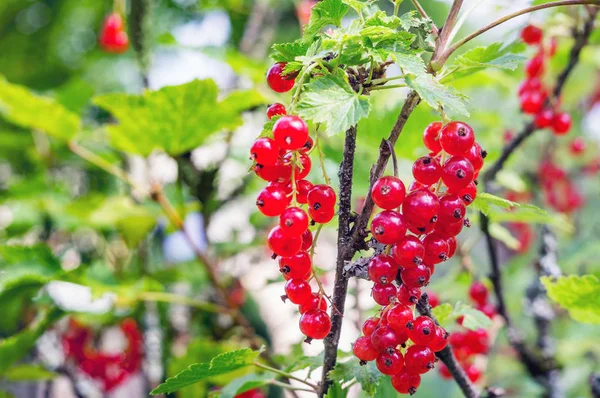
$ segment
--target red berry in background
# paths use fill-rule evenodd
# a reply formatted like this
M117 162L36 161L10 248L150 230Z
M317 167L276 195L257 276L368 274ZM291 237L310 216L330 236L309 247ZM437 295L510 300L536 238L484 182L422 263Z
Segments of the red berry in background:
M286 115L276 121L273 127L274 140L280 148L287 150L297 150L303 147L309 136L307 124L300 117L293 115Z
M472 182L474 177L474 171L473 167L467 158L463 156L454 156L446 161L442 169L442 181L447 186L449 191L454 193L458 192Z
M572 122L569 114L564 112L556 112L552 120L552 129L555 135L561 135L565 134L570 130Z
M235 397L233 398L266 398L266 397L260 390L256 389L254 389L235 395Z
M378 179L373 186L372 191L372 197L375 204L385 210L391 210L399 207L402 203L405 197L406 191L404 184L399 178L392 176L385 176Z
M481 147L476 141L471 148L464 156L469 160L473 167L475 172L478 172L482 168L484 164L484 160L487 155L487 152L481 148Z
M440 130L442 129L442 123L438 121L437 122L433 122L426 127L423 134L423 141L425 146L434 154L436 154L440 152L442 148L439 139Z
M112 13L106 17L100 32L99 41L100 46L106 51L112 53L123 53L128 49L129 43L127 32L125 30L124 22L121 16L117 13Z
M313 189L308 193L307 197L307 201L311 209L318 210L322 208L334 208L336 201L336 195L334 190L330 186L323 184L314 185Z
M286 63L276 63L268 69L266 78L269 86L272 90L279 93L283 93L288 91L292 89L295 83L295 79L283 76L283 71L285 67Z
M372 317L370 318L369 318L364 322L362 327L362 331L365 336L370 336L379 325L380 321L380 319L376 317Z
M467 376L472 383L476 383L481 377L481 370L471 363L470 365L467 365L463 368Z
M462 199L466 206L469 206L475 199L477 195L477 185L473 182L469 184L458 193L458 196Z
M335 215L335 212L333 208L326 208L319 210L315 210L311 207L309 210L309 215L314 222L322 224L325 224L332 220Z
M282 116L288 114L284 105L280 103L272 103L267 109L267 115L268 119L272 119L273 117L277 115L281 115Z
M413 305L419 300L421 296L421 292L420 288L411 288L403 284L398 288L398 292L397 296L398 300L401 304L408 305Z
M269 166L274 166L279 158L279 148L275 142L275 141L269 138L264 137L256 140L252 145L250 149L251 159L258 163L262 165Z
M435 352L439 352L447 346L449 334L445 329L440 326L436 326L436 327L433 339L427 344L430 349Z
M435 265L447 260L450 257L448 256L449 248L446 239L439 235L434 233L426 235L423 240L423 244L425 248L425 256L424 260L423 260L425 264Z
M388 326L392 328L396 333L401 333L407 331L407 323L413 320L413 314L411 308L407 305L397 303L386 311L386 318Z
M405 372L401 372L392 376L391 381L393 387L398 393L403 394L408 394L412 395L416 393L418 388L420 385L421 379L419 375L409 374Z
M475 137L473 129L466 123L456 121L452 121L443 127L440 133L440 143L445 152L451 155L462 155L471 149L475 141Z
M305 211L298 207L289 207L281 213L279 221L279 225L283 233L288 236L294 237L301 236L308 229L309 221L308 216Z
M376 361L376 365L378 369L382 374L389 375L393 375L399 373L403 370L404 366L404 360L402 354L398 350L394 349L389 349L377 355Z
M526 78L520 85L518 91L519 96L526 92L531 91L541 91L542 87L542 83L540 79L537 77L534 77L530 78Z
M259 210L265 215L271 217L279 215L284 211L289 203L289 200L284 189L282 187L268 186L262 189L257 198L256 203Z
M440 300L438 296L435 292L431 291L428 291L427 294L428 294L429 302L430 306L433 308L437 307L440 303Z
M550 109L545 109L535 115L534 119L534 123L537 128L541 129L546 128L551 126L554 115L554 112Z
M309 192L313 189L314 185L309 181L307 180L301 179L297 181L296 182L296 187L297 191L296 200L301 204L307 204L308 200L307 196Z
M377 283L375 283L372 289L372 295L375 302L380 305L384 306L389 304L395 297L397 293L397 289L394 285L389 283L384 285Z
M439 201L436 195L426 190L417 190L408 194L405 199L402 206L404 218L410 224L418 228L426 229L427 226L437 222L439 207Z
M353 353L359 360L364 361L372 361L376 359L379 354L377 350L373 347L371 341L371 337L363 336L358 338L355 342L353 346Z
M488 295L488 291L486 286L480 281L474 281L471 285L469 289L469 296L474 302L478 304L483 305L487 303Z
M433 369L435 360L435 356L433 352L429 347L422 345L413 345L406 350L405 357L405 369L407 373L417 375L427 373L431 369Z
M308 251L312 245L313 241L313 236L311 231L307 229L302 235L302 243L301 250Z
M521 32L521 38L526 44L531 45L540 44L542 39L543 35L542 29L533 25L527 25Z
M296 14L299 21L302 26L307 25L309 22L312 9L318 2L318 0L301 0L296 6Z
M454 223L462 221L466 214L466 207L462 199L458 195L454 194L446 194L439 199L440 207L438 215L438 223Z
M398 336L394 330L388 326L381 326L372 333L370 338L374 348L379 352L382 352L389 348L395 348L399 344L401 344L400 340Z
M438 366L439 373L442 378L448 380L452 379L453 377L446 365L444 363L440 362Z
M535 114L539 113L542 109L545 100L545 96L541 92L537 91L528 91L519 96L520 100L521 108L524 113L531 114Z
M432 319L426 316L417 316L414 320L409 322L406 326L408 329L408 337L416 344L427 345L434 339L435 335L436 326Z
M278 159L275 165L271 166L268 166L260 164L255 165L254 170L257 175L262 179L269 182L273 181L286 182L290 180L292 171L291 166L288 162L288 164L284 163L282 159Z
M319 296L319 293L312 293L312 296L310 300L306 301L299 305L299 313L303 314L310 310L318 309L322 311L327 311L327 305L325 297Z
M585 151L586 147L586 143L584 139L581 137L576 137L570 144L569 148L571 153L574 154L579 154Z
M431 272L429 268L422 264L420 264L415 267L409 268L403 268L400 272L401 277L404 284L409 288L419 288L427 285L431 276Z
M286 282L285 287L285 292L288 298L292 303L297 304L301 304L311 299L312 292L309 284L305 281L301 279L291 279Z
M308 337L314 339L322 339L326 337L331 328L331 320L328 314L324 311L317 309L306 311L300 318L299 324L301 332Z
M525 67L525 71L528 77L530 78L534 77L538 77L543 74L544 70L544 59L543 54L538 54L532 58L526 63Z
M368 266L368 273L369 277L372 281L377 283L384 284L390 283L394 280L396 276L398 271L398 267L391 257L387 255L379 255L373 257L370 262Z
M429 156L425 156L416 160L412 168L412 174L416 181L427 186L432 185L438 182L441 176L441 167L439 163L435 158Z
M416 237L411 235L407 235L400 241L393 246L392 247L390 253L396 263L402 267L407 268L413 267L421 263L425 255L425 249L422 242Z
M482 312L491 319L496 315L496 309L492 304L488 303L487 303L483 305L480 304L475 308Z
M385 210L374 217L371 223L371 231L375 239L381 243L386 244L393 244L400 241L406 234L407 227L401 214L393 210Z
M295 254L290 256L284 257L283 256L279 259L279 263L280 271L285 274L290 278L302 278L308 274L311 270L311 262L310 257L306 251L299 251ZM301 240L301 237L286 237L286 239L293 240L297 239Z
M277 255L283 257L289 257L294 255L299 252L302 245L302 241L301 237L289 237L285 235L279 226L275 226L269 233L267 238L267 242L270 249Z

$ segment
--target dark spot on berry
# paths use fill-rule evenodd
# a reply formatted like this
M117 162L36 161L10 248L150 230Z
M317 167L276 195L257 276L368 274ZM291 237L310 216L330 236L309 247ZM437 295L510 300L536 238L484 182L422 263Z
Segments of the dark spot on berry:
M431 158L429 157L425 157L423 160L423 164L427 165L431 163Z
M391 186L387 185L385 185L381 187L380 191L382 195L387 195L391 190L392 189Z
M289 219L288 218L285 222L285 226L290 227L293 225L293 221Z
M466 172L464 170L460 169L458 171L457 169L456 176L457 178L462 179L466 177Z
M427 227L418 227L417 230L422 233L425 233L427 229L425 228Z
M264 201L261 199L257 199L256 201L256 205L260 207L263 207L264 205Z
M317 203L314 204L313 207L314 210L317 211L321 208L321 204L317 202Z
M472 195L466 194L463 196L463 200L468 203L471 203L473 200L471 196Z
M410 320L408 323L407 321L406 327L407 329L412 330L413 330L414 326L414 325Z
M486 150L482 150L481 152L481 156L484 160L486 158L488 153L487 152Z
M305 343L310 344L311 344L311 343L313 339L309 337L305 337L307 338L304 340Z
M429 362L427 365L427 369L432 369L434 368L434 364L433 362Z
M438 216L436 215L437 216L433 216L430 221L430 223L436 223L438 220Z
M277 254L275 253L274 252L271 256L271 257L273 260L277 258Z
M448 259L448 257L446 253L440 253L439 256L440 260L443 261L447 261Z
M287 295L283 295L279 297L281 298L281 300L285 303L288 298L288 297Z
M422 259L419 257L415 257L414 256L413 261L416 265L420 265L422 263Z
M381 226L377 226L374 230L375 234L380 235L384 234L385 230L384 227Z
M464 127L460 127L457 132L458 134L458 136L462 137L466 136L466 129Z
M384 361L385 366L387 367L391 367L393 363L391 359L390 358L386 358Z
M312 226L316 225L316 222L313 220L311 220L310 225Z
M478 180L474 180L474 183L476 186L480 184L479 183Z
M456 209L455 211L454 209L453 216L454 218L458 219L462 218L462 214L460 210Z
M284 274L286 274L290 272L290 267L287 265L286 265L281 268L280 269L279 271Z
M367 361L361 360L359 362L360 366L364 366L367 365Z
M429 335L431 332L431 330L427 327L426 327L422 329L422 333L425 335Z
M467 218L465 218L463 222L464 226L468 228L472 227L471 226L470 220Z
M408 390L408 391L411 396L415 394L417 391L418 390L414 387L410 387Z
M417 283L418 281L419 285L424 285L426 280L426 278L422 276L421 276L417 278Z

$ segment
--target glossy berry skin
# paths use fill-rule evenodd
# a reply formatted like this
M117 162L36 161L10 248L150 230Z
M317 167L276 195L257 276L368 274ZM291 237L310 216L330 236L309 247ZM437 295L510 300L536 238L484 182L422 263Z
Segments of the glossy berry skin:
M284 189L285 188L274 186L268 186L262 189L257 198L256 204L260 212L269 217L277 216L283 213L289 203L289 200Z
M434 367L435 356L432 350L426 346L417 344L408 348L405 354L405 369L407 373L420 375L425 373Z
M413 314L411 309L409 306L402 304L396 304L386 311L386 318L388 326L392 328L395 332L400 333L407 331L407 323L413 320Z
M304 179L309 173L311 169L312 163L308 155L300 152L297 157L297 160L295 164L292 164L293 158L293 154L294 153L290 152L283 157L283 161L289 164L293 169L293 175L296 180Z
M394 348L401 343L396 333L388 326L381 326L373 332L370 338L374 348L379 352L382 352L389 348Z
M283 93L288 91L292 89L296 80L288 78L283 76L283 71L285 67L286 63L276 63L268 69L266 78L269 86L272 90L279 93Z
M372 361L376 359L379 354L377 350L372 345L370 337L364 336L358 338L355 342L353 346L353 353L359 360L364 361Z
M540 44L542 39L543 35L542 29L533 25L527 25L521 32L521 38L525 43L529 45L533 45Z
M440 152L442 148L439 139L439 134L442 127L442 123L438 121L437 122L433 122L426 127L423 134L423 143L434 155Z
M306 251L307 251L311 248L313 241L313 236L311 231L307 229L302 235L302 243L301 250Z
M390 283L394 280L396 276L398 271L398 267L391 256L385 255L379 255L372 258L368 266L368 272L369 278L373 281L384 285Z
M312 190L314 186L310 181L302 179L296 181L296 187L297 191L296 200L301 204L306 204L308 201L307 196L310 190Z
M411 268L406 268L402 269L400 273L403 283L409 288L419 288L427 285L431 276L431 271L426 265L420 264L415 267Z
M443 127L440 133L440 143L445 152L451 155L463 155L472 147L475 141L475 137L473 129L466 123L456 121L452 121Z
M390 210L398 208L402 203L405 197L406 191L404 184L399 178L392 176L385 176L378 179L373 186L372 191L372 197L375 204L379 207L385 210Z
M398 393L403 394L407 394L414 395L420 385L421 379L419 375L414 374L410 374L406 372L402 372L397 374L396 374L391 377L391 383L393 387Z
M273 127L273 133L275 142L281 149L288 150L297 150L303 147L309 136L307 124L300 117L293 115L286 115L276 121Z
M301 316L299 324L301 332L308 337L314 339L322 339L326 337L331 328L331 320L328 314L324 311L314 309L308 311Z
M311 262L310 257L306 251L299 251L295 254L287 257L280 257L279 262L280 272L284 273L290 278L302 278L308 274L311 270ZM299 239L301 242L301 237L292 237L286 236L286 239L293 240Z
M534 78L528 78L526 79L520 84L518 92L519 96L528 91L540 91L542 88L542 83L540 79L536 77L532 77Z
M364 322L362 327L362 331L365 336L371 336L372 333L376 330L380 323L380 319L376 317L370 317Z
M413 341L416 344L420 344L428 346L430 342L434 339L435 335L435 330L436 326L434 322L429 317L423 316L419 316L412 321L407 324L408 333L409 339Z
M407 226L402 215L394 210L386 210L376 215L371 222L371 230L374 238L381 243L386 244L393 244L401 240L406 234Z
M318 309L322 311L327 311L327 305L325 297L320 297L317 293L313 293L310 299L304 302L299 305L299 313L303 314L310 310L314 309Z
M391 375L399 373L403 370L404 366L404 360L402 354L398 350L394 349L389 349L379 354L376 359L376 365L379 371L383 374L387 375Z
M528 91L519 96L522 111L527 114L535 114L539 113L542 109L545 100L545 96L541 92L537 91Z
M127 51L129 44L129 39L126 31L125 30L124 22L121 16L117 13L109 14L104 21L99 37L99 43L104 51L117 54Z
M267 112L266 112L268 119L272 119L274 116L278 115L282 116L288 114L284 105L280 103L273 103L267 108Z
M552 122L552 129L555 135L564 135L570 130L572 122L569 114L564 112L559 112L554 115Z
M275 142L275 141L269 138L264 137L256 140L252 145L250 149L251 159L258 163L262 165L269 166L274 166L279 158L279 148Z
M274 166L268 166L260 164L255 165L254 170L257 175L262 179L266 181L273 182L271 181L285 182L290 180L292 171L290 164L286 164L279 158Z
M454 194L446 194L439 199L440 207L438 215L438 223L453 223L462 221L466 214L466 207L462 199L458 195Z
M305 281L301 279L291 279L286 282L285 287L285 292L288 298L292 303L297 304L301 304L311 299L312 292L309 284Z
M448 188L449 192L458 192L463 188L473 181L474 173L473 167L466 157L462 156L453 156L445 162L442 171L442 181Z
M384 285L377 283L375 283L372 289L372 295L375 302L380 305L384 306L389 304L392 299L396 296L397 292L396 286L390 283Z
M447 347L449 334L445 329L440 326L436 326L433 339L426 345L434 352L438 352Z
M426 190L418 190L408 194L405 199L402 206L404 218L410 224L415 227L425 230L428 225L437 222L439 207L439 201L436 195Z
M536 114L534 118L534 123L537 128L541 129L549 127L552 125L552 121L554 117L554 112L550 109L543 109L543 110Z
M422 184L426 186L432 185L438 182L441 176L441 167L439 163L435 158L429 156L425 156L420 158L413 164L412 171L413 176L415 180Z
M462 230L463 226L463 222L456 223L449 224L445 223L440 223L436 224L434 232L438 235L446 239L457 236Z
M302 245L302 241L301 237L293 237L291 238L285 235L279 226L275 226L269 233L267 238L267 242L270 249L277 255L283 257L287 257L292 256L298 253Z
M447 238L448 248L448 258L452 258L456 252L457 246L457 241L455 237L453 236L454 237ZM429 303L432 305L433 308L433 304Z
M475 365L472 364L465 367L464 366L464 370L467 376L472 383L476 383L480 379L482 374L480 369L475 366Z
M318 210L322 208L334 208L336 201L336 196L335 192L332 187L324 184L317 184L319 185L314 185L313 189L308 193L307 198L307 202L311 209Z
M308 216L305 211L298 207L289 207L281 213L279 221L279 225L283 233L287 236L293 237L300 236L308 229L309 221Z
M469 295L472 300L476 303L484 306L487 302L488 296L488 291L485 285L480 281L474 281L471 285L469 289Z
M447 260L449 258L448 254L449 250L448 244L446 239L439 235L434 233L428 234L423 240L423 244L425 248L425 256L424 260L423 260L425 264L435 265Z
M416 237L411 235L407 235L400 241L393 246L392 247L390 253L396 263L403 268L411 268L421 263L425 255L425 249L422 242Z
M462 199L466 206L469 206L475 199L477 195L477 185L473 182L469 184L458 193L458 196Z
M408 305L413 305L419 300L421 296L421 292L420 288L410 288L404 284L399 287L397 296L398 300L401 304Z
M335 212L333 208L327 208L319 210L314 210L311 208L309 208L309 215L314 222L322 224L325 224L332 220L335 215Z
M544 71L544 59L543 54L538 54L532 58L527 62L525 66L525 70L526 74L529 78L538 77L542 75Z
M487 155L486 151L482 149L479 143L475 142L471 148L464 156L469 160L473 167L475 172L478 172L482 168L484 164L484 160Z

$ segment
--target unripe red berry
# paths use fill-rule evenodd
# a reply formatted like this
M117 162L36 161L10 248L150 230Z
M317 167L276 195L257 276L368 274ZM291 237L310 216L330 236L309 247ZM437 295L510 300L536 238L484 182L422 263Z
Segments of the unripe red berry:
M472 147L475 141L475 137L473 129L468 124L457 121L451 121L442 128L440 135L440 143L445 152L451 155L463 155Z
M423 345L416 344L408 348L405 354L405 368L407 373L412 374L423 374L434 368L435 356L430 348Z
M381 243L386 244L393 244L401 240L406 234L407 226L402 215L394 210L386 210L376 215L371 222L371 231L375 239Z
M271 217L279 215L284 211L289 203L289 199L286 194L284 188L276 186L268 186L262 189L257 198L256 203L259 210L265 215Z
M377 283L384 284L391 283L395 278L397 274L398 270L398 265L394 261L392 257L387 255L379 255L373 257L370 262L368 266L368 273L369 277L372 281Z
M272 119L273 117L278 115L282 116L288 114L284 105L280 103L273 103L267 108L267 112L266 112L268 119Z
M296 80L283 75L283 71L287 63L281 63L281 62L272 65L268 70L266 78L269 86L273 91L280 93L286 92L292 89Z
M407 394L414 395L420 385L421 379L419 375L414 374L410 374L404 371L403 372L396 374L391 377L391 383L393 387L398 393L403 394Z
M276 121L273 127L274 140L280 148L287 150L296 150L301 148L306 142L308 138L308 127L304 120L297 116L293 115L286 115Z
M521 32L521 38L525 43L529 45L533 45L541 43L543 35L542 29L533 25L527 25Z
M453 156L445 162L442 171L442 180L450 192L458 192L473 181L474 173L473 167L466 157L462 156Z
M442 122L436 121L428 125L423 134L423 140L424 144L434 155L440 152L442 148L439 141L439 134L442 127Z
M400 206L405 198L405 187L403 183L399 178L392 176L385 176L378 179L374 184L372 190L372 199L376 205L385 210L391 210Z
M285 287L285 292L290 301L295 304L301 304L311 299L311 295L312 293L310 285L305 281L301 279L291 279L286 282Z
M402 354L396 349L389 349L377 355L376 361L376 365L378 369L382 374L389 375L393 375L399 373L403 370L404 366L404 360Z
M309 221L308 216L305 211L298 207L289 207L281 213L279 221L279 225L282 231L285 235L293 237L300 236L308 229Z
M326 337L331 328L331 320L328 314L324 311L315 309L305 312L300 319L299 324L301 332L308 337L314 339L322 339Z
M439 163L435 158L429 156L425 156L416 160L412 168L412 173L416 181L427 186L432 185L438 182L441 176L441 167Z
M411 235L407 235L399 242L392 246L390 253L391 255L399 266L406 268L414 267L422 262L425 255L425 249L422 242L416 237Z
M375 283L372 289L372 295L375 302L380 305L384 306L389 304L391 300L395 299L397 293L397 289L393 284L389 283L384 285L377 283Z
M370 337L364 336L358 338L355 342L353 346L353 353L359 360L364 361L372 361L376 359L379 354L377 350L372 345Z

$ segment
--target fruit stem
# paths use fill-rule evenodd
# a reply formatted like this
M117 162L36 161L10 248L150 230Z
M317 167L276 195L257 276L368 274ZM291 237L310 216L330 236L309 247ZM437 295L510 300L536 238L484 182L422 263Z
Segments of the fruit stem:
M302 91L302 90L306 76L310 74L310 71L320 64L317 63L313 63L307 67L304 68L296 84L296 88L291 102L289 108L291 112L294 108L297 102Z
M390 89L407 87L406 84L397 84L395 85L383 85L371 87L370 86L369 91L383 90Z
M296 174L298 158L298 154L295 150L292 155L291 163L292 173L291 177L292 193L292 205L296 208L298 204L297 201L297 193Z
M284 389L295 391L300 391L314 393L314 389L309 389L301 387L296 387L286 383L280 382L276 380L270 380L268 383L272 385L277 386Z
M322 152L320 135L317 127L316 135L315 140L315 148L317 148L318 149L319 161L322 172L323 177L327 185L331 185L331 180L326 171L324 160L325 156L323 152Z
M399 174L398 169L398 164L397 157L396 157L394 145L392 144L390 140L385 140L385 141L389 148L391 154L393 166L393 176L397 178Z
M261 363L255 360L254 365L259 368L292 380L295 380L306 385L310 387L315 391L318 391L318 386L304 379L297 377L290 373L269 366Z
M442 150L440 161L440 165L442 168L446 160L447 154L446 152ZM437 196L441 188L442 183L442 179L440 178L437 183L434 194Z
M405 79L405 75L399 75L397 76L390 77L388 78L384 78L374 79L371 81L370 82L373 86L385 83L389 81L401 79Z

